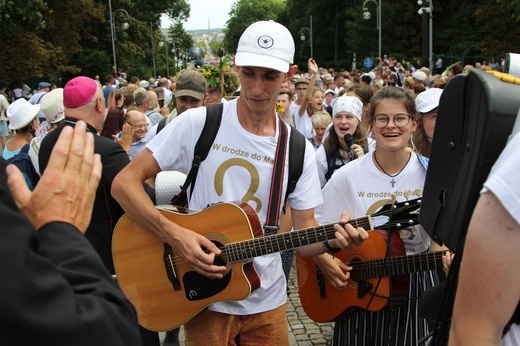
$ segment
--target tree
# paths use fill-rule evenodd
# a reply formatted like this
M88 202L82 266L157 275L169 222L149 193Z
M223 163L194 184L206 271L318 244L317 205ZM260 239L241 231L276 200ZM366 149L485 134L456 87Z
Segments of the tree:
M50 75L57 71L65 71L78 72L78 67L69 64L71 57L81 50L81 42L95 40L90 30L91 25L102 20L100 13L91 1L85 0L48 1L36 0L24 1L24 6L14 5L14 1L4 1L1 8L2 18L0 24L3 34L0 42L2 46L7 48L0 57L0 75L8 81L27 80L33 77L41 77Z
M242 34L249 25L257 21L264 20L271 20L278 21L278 15L285 10L285 2L282 0L239 0L232 6L229 19L226 23L227 28L224 29L225 37L223 43L225 50L228 52L234 53L238 44L239 39Z
M108 0L25 0L22 7L19 1L11 0L2 0L0 4L0 28L2 33L0 43L4 48L0 60L0 75L4 82L21 80L28 81L32 78L45 78L62 84L72 77L79 74L92 76L96 74L103 75L110 73L112 65L112 53L110 19L108 8ZM112 8L115 15L115 26L117 35L116 46L118 65L137 74L151 74L151 46L152 38L160 40L161 36L158 30L161 14L165 13L181 21L189 17L190 5L184 0L168 0L158 1L136 0L111 0ZM129 22L129 29L125 31L120 24L124 21ZM122 15L119 9L123 9L129 13L129 19ZM34 87L36 83L35 79L30 85Z

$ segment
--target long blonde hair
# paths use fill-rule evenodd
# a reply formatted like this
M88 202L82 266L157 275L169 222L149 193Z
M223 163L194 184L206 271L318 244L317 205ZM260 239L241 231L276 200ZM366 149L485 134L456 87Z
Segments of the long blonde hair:
M312 108L312 104L310 100L309 103L307 106L307 113L311 116L316 112L321 111L325 111L323 104L320 110L315 110ZM323 93L323 92L319 87L315 87L313 88L312 97L314 97L317 92L319 92Z

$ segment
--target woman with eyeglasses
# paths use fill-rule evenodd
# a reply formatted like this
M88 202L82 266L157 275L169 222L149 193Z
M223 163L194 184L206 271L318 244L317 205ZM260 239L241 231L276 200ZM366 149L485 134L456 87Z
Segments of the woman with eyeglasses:
M384 204L393 201L402 202L420 197L426 177L426 166L410 148L413 134L417 129L416 110L414 100L410 93L396 87L386 87L372 98L369 113L369 128L372 132L376 143L375 150L368 153L336 171L323 189L324 203L316 209L316 219L321 223L332 222L339 208L347 206L350 214L356 217L372 214ZM387 303L387 308L376 311L370 311L371 300L361 305L357 312L349 314L347 318L337 320L334 331L333 345L419 345L419 341L429 334L428 321L418 317L418 301L423 291L435 285L438 281L437 271L429 270L404 275L409 278L408 295L397 297L397 289L384 293L377 290L377 294L394 297ZM325 277L334 288L348 290L355 289L356 294L370 294L376 291L378 279L365 286L359 279L351 278L352 262L344 263L332 254L326 254L314 258ZM421 227L412 225L393 232L398 242L404 244L405 255L412 255L441 250L440 246L430 239L429 235ZM386 250L371 255L384 261L387 255ZM439 257L446 271L452 258ZM334 302L338 304L345 304L345 310L352 302ZM371 233L367 242L380 234ZM398 221L388 219L382 223ZM414 215L406 216L413 220Z

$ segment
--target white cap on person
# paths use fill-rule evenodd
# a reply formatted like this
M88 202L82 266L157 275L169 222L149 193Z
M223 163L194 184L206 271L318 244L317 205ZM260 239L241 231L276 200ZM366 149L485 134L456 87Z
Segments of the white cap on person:
M295 49L294 42L291 34L286 27L276 22L271 20L256 22L250 25L243 33L240 37L235 58L235 64L238 66L260 67L272 69L285 73L289 71L289 68L293 61Z
M415 100L416 108L419 113L427 113L433 110L439 106L440 99L443 91L443 89L437 88L431 88L418 94Z

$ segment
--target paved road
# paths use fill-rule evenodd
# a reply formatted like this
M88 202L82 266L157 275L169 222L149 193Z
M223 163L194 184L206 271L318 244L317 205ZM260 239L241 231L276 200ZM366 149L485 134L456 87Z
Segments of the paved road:
M287 317L289 324L289 333L291 346L324 346L329 345L332 337L333 324L329 323L317 323L309 319L302 308L298 293L296 271L295 266L293 261L293 267L290 274L289 281L289 289L290 293L288 298ZM180 339L180 344L184 346L184 336L181 328ZM161 333L161 341L164 337L164 333Z

